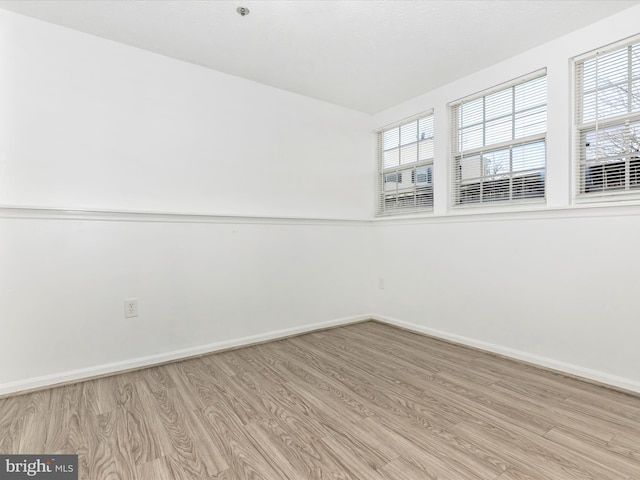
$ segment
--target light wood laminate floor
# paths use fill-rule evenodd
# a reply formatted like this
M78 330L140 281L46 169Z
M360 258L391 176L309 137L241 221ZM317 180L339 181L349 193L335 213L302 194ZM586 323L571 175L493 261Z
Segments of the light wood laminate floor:
M469 349L372 322L367 322L104 378L0 400L0 453L78 453L81 480L239 479L291 480L328 479L565 480L640 480L640 398Z

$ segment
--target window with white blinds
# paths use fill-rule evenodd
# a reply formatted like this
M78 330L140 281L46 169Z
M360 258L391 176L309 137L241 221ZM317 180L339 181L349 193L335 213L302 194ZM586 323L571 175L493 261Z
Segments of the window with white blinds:
M547 121L547 92L546 69L490 90L450 103L452 162L451 206L457 207L474 205L516 203L545 200L546 139Z
M640 192L640 38L633 42L592 52L575 61L575 66L577 169L577 197L600 199L605 196L612 197Z
M408 121L388 127L378 132L378 156L379 170L378 215L382 215L431 210L433 206L433 167L434 145L434 127L433 112L429 112Z

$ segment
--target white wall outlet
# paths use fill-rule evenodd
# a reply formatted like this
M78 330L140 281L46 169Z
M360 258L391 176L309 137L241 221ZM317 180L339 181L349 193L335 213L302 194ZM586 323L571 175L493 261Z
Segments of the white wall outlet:
M124 301L125 309L125 318L137 317L138 315L138 300L136 299L127 299Z
M384 278L379 278L378 281L378 288L382 290L386 287L385 286Z

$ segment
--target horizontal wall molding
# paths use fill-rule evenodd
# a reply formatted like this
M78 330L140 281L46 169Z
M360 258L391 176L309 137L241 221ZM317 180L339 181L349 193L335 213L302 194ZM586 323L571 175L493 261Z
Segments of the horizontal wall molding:
M466 223L556 219L618 217L623 216L640 216L640 203L622 203L589 204L579 204L569 207L558 208L548 207L529 209L491 211L486 209L476 210L472 208L438 215L430 214L408 215L367 219L354 219L299 217L229 215L194 213L99 210L12 206L0 206L0 218L11 219L25 219L130 222L239 224L292 225L361 226L375 226L414 225L448 223Z
M204 214L196 213L125 211L107 210L96 210L8 206L0 206L0 218L17 219L66 220L93 221L177 223L247 224L284 225L319 225L342 226L366 226L370 225L370 220L322 218L283 217Z
M8 383L0 384L0 397L26 393L37 390L79 382L125 372L183 360L204 355L258 344L327 329L371 320L372 316L370 314L347 317L295 327L218 342L142 357L85 368L46 375Z
M640 382L572 364L514 349L450 333L389 317L373 314L371 319L394 326L425 335L459 344L520 361L573 377L627 392L640 395Z

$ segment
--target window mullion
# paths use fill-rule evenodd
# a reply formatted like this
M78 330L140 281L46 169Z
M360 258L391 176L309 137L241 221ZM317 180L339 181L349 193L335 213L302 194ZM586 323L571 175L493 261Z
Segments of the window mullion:
M473 156L485 152L497 150L504 149L510 146L515 146L538 142L546 139L546 133L542 133L520 138L515 141L507 141L467 150L464 153L466 157Z
M632 52L632 46L627 47L627 110L628 114L631 114L633 107L632 96L633 82L632 61L633 63Z
M486 146L486 96L482 98L482 146Z

